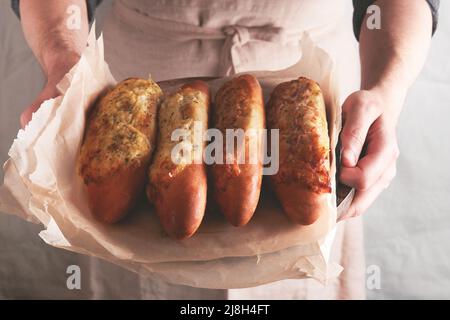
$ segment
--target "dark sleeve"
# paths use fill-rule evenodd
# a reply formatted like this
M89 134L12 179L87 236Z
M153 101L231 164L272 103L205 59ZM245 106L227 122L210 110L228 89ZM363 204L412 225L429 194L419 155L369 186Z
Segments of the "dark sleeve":
M101 0L86 0L87 10L88 14L88 18L89 24L91 24L94 18L95 10L98 5L103 1ZM11 6L13 10L16 14L19 19L20 19L20 0L11 0Z
M365 17L368 7L376 1L374 0L353 0L353 5L354 9L353 16L353 28L355 36L359 41L359 36L361 28L362 23ZM432 13L433 23L432 33L434 33L437 27L438 19L438 13L440 2L440 0L426 0L429 5Z

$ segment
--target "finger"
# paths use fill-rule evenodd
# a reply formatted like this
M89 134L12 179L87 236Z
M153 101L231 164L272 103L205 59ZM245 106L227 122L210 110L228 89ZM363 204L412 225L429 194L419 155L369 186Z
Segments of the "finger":
M354 167L357 163L366 139L367 134L371 125L380 115L379 109L374 104L372 101L364 97L364 95L361 91L357 93L350 95L344 103L343 106L343 110L344 124L341 133L342 155L342 164L346 167Z
M356 167L342 167L340 173L340 180L341 182L358 190L366 190L376 183L377 181L393 160L397 158L399 153L396 142L392 141L396 137L385 132L381 133L378 133L375 138L369 138L366 155L358 162Z
M390 183L394 178L396 174L396 162L395 160L391 162L388 168L374 185L370 189L363 191L357 191L348 211L337 220L342 221L350 218L358 216L365 212L375 200L390 184Z

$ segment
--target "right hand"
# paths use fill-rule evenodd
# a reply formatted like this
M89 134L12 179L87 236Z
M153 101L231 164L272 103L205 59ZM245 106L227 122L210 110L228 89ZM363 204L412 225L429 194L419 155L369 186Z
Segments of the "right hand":
M79 60L80 56L77 54L66 53L63 55L57 55L63 57L64 60L60 62L58 60L60 59L50 59L48 64L49 68L44 68L46 74L48 75L46 84L37 97L21 114L20 118L20 122L22 129L25 127L32 118L33 113L37 111L43 102L49 99L54 98L60 95L60 93L56 87L61 80L64 76Z
M41 91L37 97L30 106L29 106L22 112L20 116L20 121L21 127L23 130L31 119L34 112L38 110L42 103L46 100L57 97L59 93L56 87L56 83L47 82L45 86Z

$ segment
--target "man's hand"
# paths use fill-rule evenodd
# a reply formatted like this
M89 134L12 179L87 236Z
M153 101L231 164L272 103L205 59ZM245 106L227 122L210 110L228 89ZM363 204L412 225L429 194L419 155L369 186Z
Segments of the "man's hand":
M381 29L368 28L366 23L367 15L362 25L360 36L361 80L361 89L348 97L343 106L344 127L341 133L342 153L342 164L340 181L356 189L356 195L348 211L341 219L345 219L362 214L389 184L396 172L396 161L399 155L396 137L396 124L403 105L406 93L423 66L431 39L432 27L432 17L430 9L426 1L392 0L377 0L373 3L380 7Z
M62 61L58 61L58 55L55 55L53 59L48 59L48 79L46 84L37 97L22 113L20 117L20 123L22 128L26 128L25 127L31 119L34 112L37 111L40 106L44 101L49 99L54 98L60 95L56 87L57 85L67 72L78 62L79 58L79 54L75 53L69 53L65 52Z
M23 130L28 123L31 119L34 112L37 111L41 104L46 100L57 97L59 94L57 91L56 86L53 84L47 83L46 85L35 100L33 101L31 105L24 110L21 114L20 119L20 124Z
M343 115L344 125L341 133L342 155L342 166L340 176L341 182L356 189L356 195L347 213L341 219L346 219L360 215L367 209L383 190L387 188L396 173L396 161L399 155L399 151L396 138L394 117L386 111L390 105L387 101L383 101L383 94L375 90L371 91L362 90L354 93L348 97L343 106Z
M79 58L85 47L88 33L88 26L86 0L48 0L44 1L26 0L21 0L20 5L21 21L24 34L29 45L41 66L47 80L46 84L38 96L22 113L20 119L20 123L23 129L31 119L33 114L45 100L56 97L60 94L55 87L65 74L78 62ZM68 9L71 6L77 6L80 10L80 24L78 28L67 28L67 22L70 17Z

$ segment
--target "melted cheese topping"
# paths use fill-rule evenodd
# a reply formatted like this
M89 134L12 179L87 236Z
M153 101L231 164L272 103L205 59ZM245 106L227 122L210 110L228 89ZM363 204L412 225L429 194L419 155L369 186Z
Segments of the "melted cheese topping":
M220 88L215 97L214 126L222 132L224 139L223 140L224 164L228 158L228 163L233 162L233 164L224 166L221 169L229 176L239 176L242 171L238 164L238 159L244 154L246 164L250 163L249 144L249 130L260 130L264 129L264 110L262 106L262 93L256 79L254 78L255 84L248 78L248 74L234 78L226 83ZM243 129L245 133L245 139L240 149L235 146L233 155L230 153L226 154L226 129ZM261 150L251 150L260 154ZM261 137L262 131L256 133ZM259 154L257 158L262 158Z
M80 173L86 184L93 182L98 182L109 177L118 171L141 165L143 161L148 161L152 152L154 143L153 138L156 132L156 120L157 108L162 96L162 92L158 85L151 80L135 79L128 79L120 83L99 100L92 113L86 130L85 139L80 152L79 166Z
M330 165L330 148L324 100L319 86L315 82L305 78L279 84L272 93L268 106L268 124L271 129L279 129L279 172L273 178L276 183L287 183L296 182L315 192L331 192L329 175Z
M188 165L194 162L201 163L204 144L202 137L204 132L207 128L207 114L208 114L206 97L202 92L189 88L184 88L166 97L163 102L160 109L158 122L159 130L158 144L154 159L149 173L150 181L155 184L167 182L179 174ZM184 156L177 158L177 163L172 160L172 150L180 143L184 144L185 150L191 150L190 154L184 154ZM178 129L183 130L186 135L185 139L181 138L172 142L172 133ZM196 132L196 139L194 139L195 121L202 124L200 132ZM200 152L193 152L195 150Z

